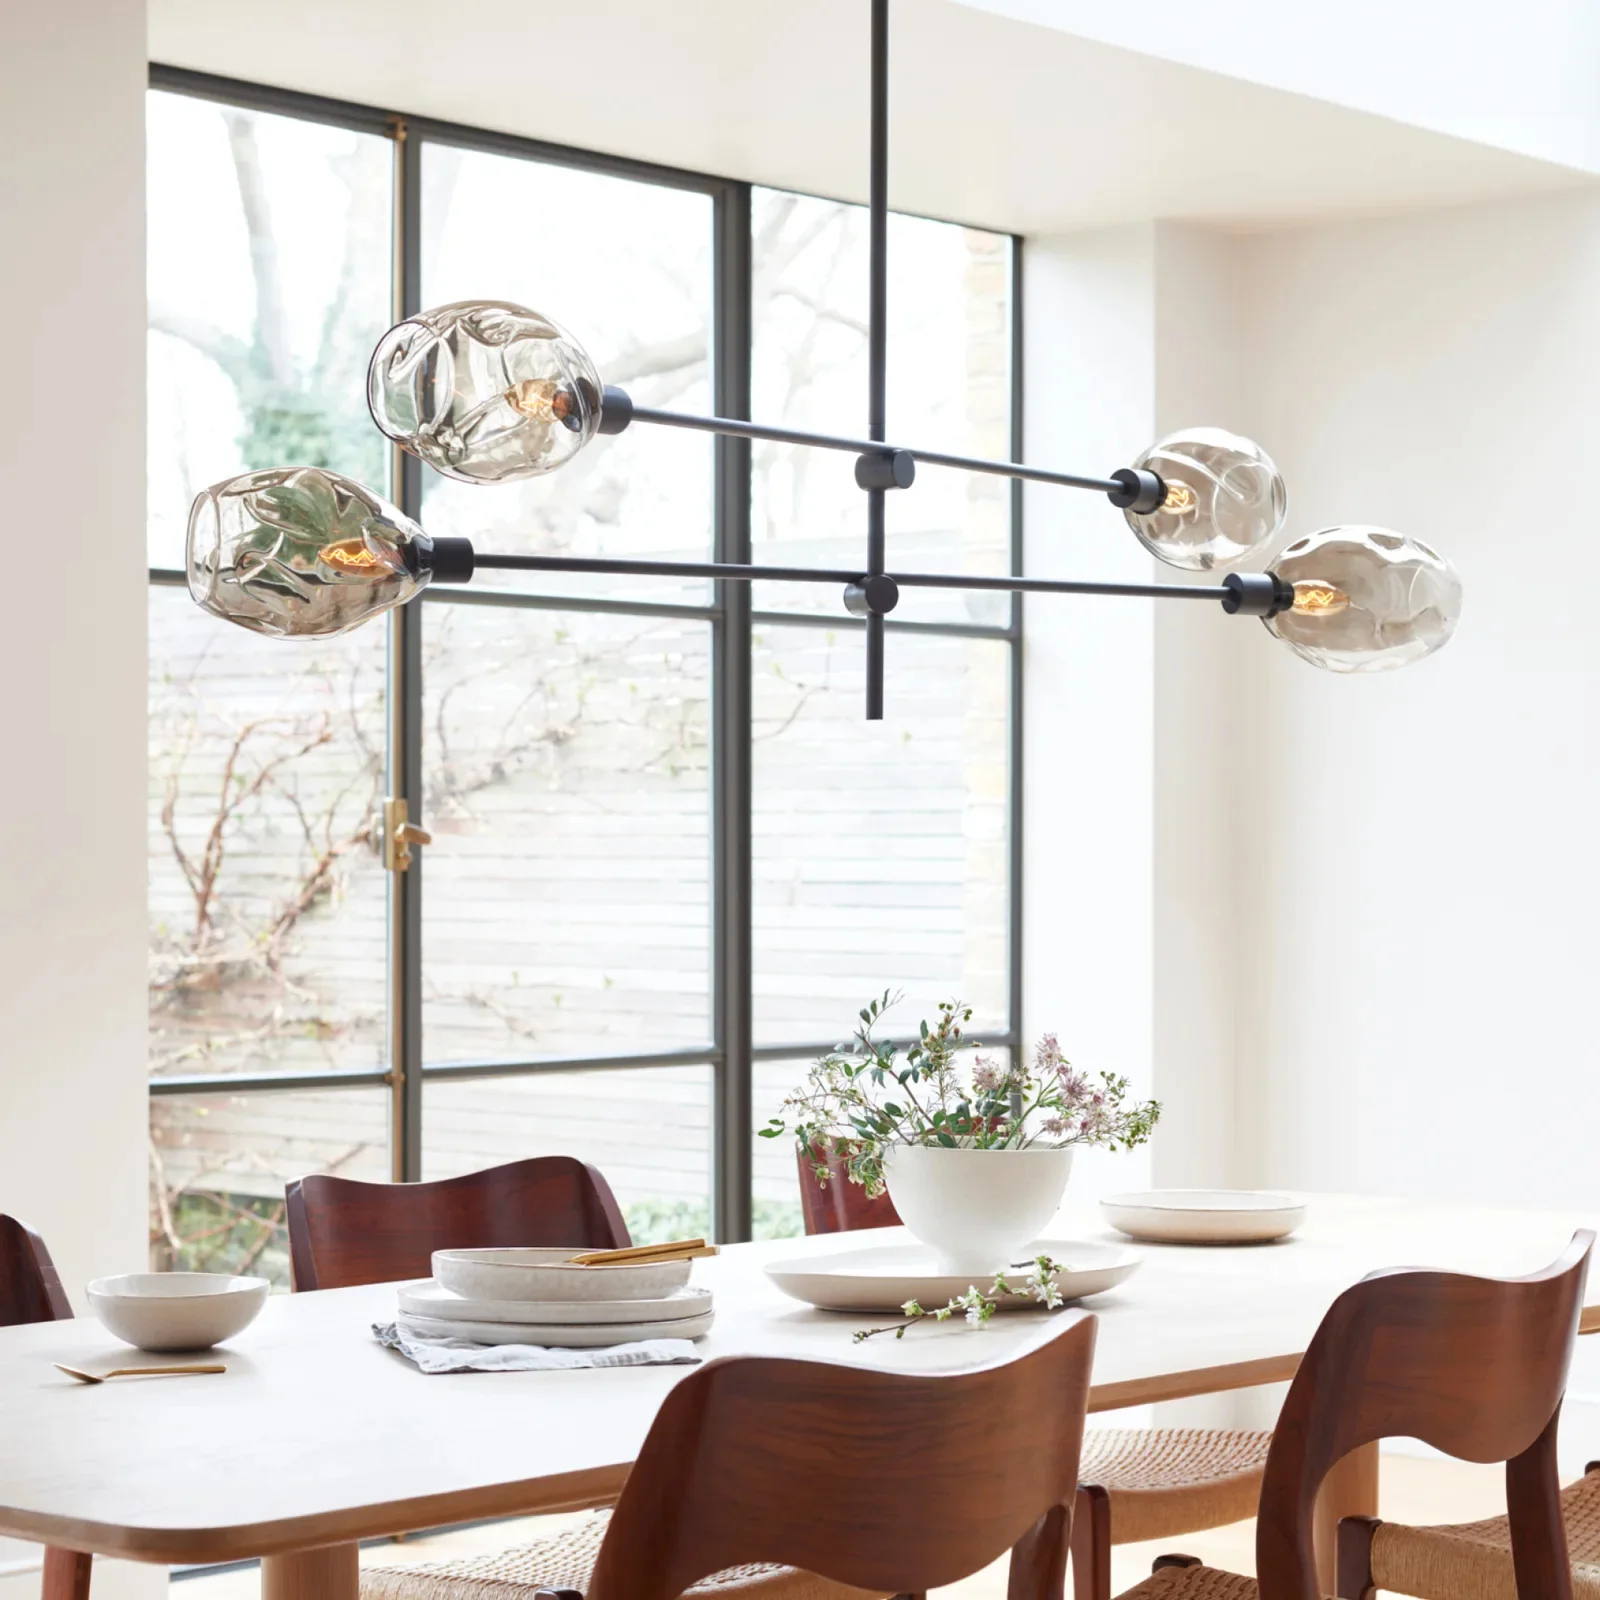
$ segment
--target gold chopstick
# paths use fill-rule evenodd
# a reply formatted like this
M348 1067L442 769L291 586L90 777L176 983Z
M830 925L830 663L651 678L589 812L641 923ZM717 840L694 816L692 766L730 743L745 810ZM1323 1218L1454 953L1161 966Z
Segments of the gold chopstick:
M682 1259L697 1259L718 1255L718 1248L701 1238L656 1243L654 1244L588 1252L571 1257L568 1264L581 1265L604 1265L647 1264Z

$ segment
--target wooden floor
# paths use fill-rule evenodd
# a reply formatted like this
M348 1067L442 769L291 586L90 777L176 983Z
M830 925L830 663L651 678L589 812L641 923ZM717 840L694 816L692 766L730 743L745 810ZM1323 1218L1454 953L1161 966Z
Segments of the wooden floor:
M1401 1455L1384 1456L1381 1511L1385 1517L1410 1523L1462 1521L1499 1513L1504 1509L1503 1469ZM505 1547L540 1537L573 1523L574 1517L543 1517L470 1528L362 1550L362 1565L436 1561ZM1117 1547L1113 1561L1113 1593L1119 1593L1148 1575L1153 1556L1177 1547L1211 1564L1247 1574L1254 1571L1254 1522L1242 1522L1177 1541ZM172 1600L257 1600L260 1576L254 1568L175 1580ZM1003 1600L1006 1585L1003 1561L941 1593L950 1600Z

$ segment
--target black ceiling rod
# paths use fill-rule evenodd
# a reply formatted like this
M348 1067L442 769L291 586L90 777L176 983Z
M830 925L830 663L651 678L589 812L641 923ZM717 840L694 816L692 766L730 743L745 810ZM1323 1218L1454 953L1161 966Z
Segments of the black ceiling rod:
M886 441L887 337L888 16L890 0L871 0L869 203L868 425L868 439L881 444ZM867 494L866 584L861 587L866 614L866 719L882 721L884 690L884 613L894 600L883 593L884 586L871 581L885 573L885 489L880 476L873 473L869 457L861 459L857 475Z

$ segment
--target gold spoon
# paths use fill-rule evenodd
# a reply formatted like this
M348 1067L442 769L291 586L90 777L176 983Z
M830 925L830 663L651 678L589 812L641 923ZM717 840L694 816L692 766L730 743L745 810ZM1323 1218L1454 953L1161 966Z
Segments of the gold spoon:
M113 1369L102 1374L94 1374L57 1362L52 1364L60 1371L83 1384L95 1385L118 1377L136 1377L224 1373L228 1370L224 1365L216 1364Z

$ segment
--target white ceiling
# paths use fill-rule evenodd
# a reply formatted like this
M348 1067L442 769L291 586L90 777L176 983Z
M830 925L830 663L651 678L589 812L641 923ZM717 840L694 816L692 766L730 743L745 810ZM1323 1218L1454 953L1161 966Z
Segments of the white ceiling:
M898 0L892 32L892 205L1030 234L1161 217L1245 228L1510 195L1591 182L1583 170L1503 149L945 0ZM865 198L866 0L517 0L226 0L150 0L151 59L746 179L854 199Z

